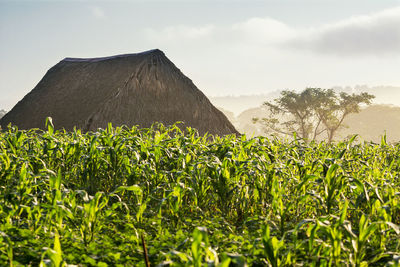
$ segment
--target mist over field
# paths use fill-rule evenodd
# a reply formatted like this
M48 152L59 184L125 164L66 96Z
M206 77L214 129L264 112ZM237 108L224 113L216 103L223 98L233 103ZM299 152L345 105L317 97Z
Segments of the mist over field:
M390 86L379 86L371 87L364 85L362 86L347 87L335 86L332 87L335 91L340 92L355 93L366 92L375 96L370 107L364 106L360 113L351 115L344 122L345 126L338 134L337 140L343 139L353 134L358 134L364 140L378 142L385 133L390 141L395 142L400 140L400 87ZM254 95L247 95L210 97L211 102L221 110L240 132L252 136L264 135L269 134L261 126L253 124L253 118L259 117L268 116L268 113L263 105L264 101L271 101L279 97L280 91L277 90L268 94Z
M256 108L262 105L265 101L274 99L278 98L281 90L276 90L267 94L241 95L211 96L209 97L213 104L227 111L233 112L236 116L247 110L252 108ZM373 101L373 104L378 104L400 106L400 86L373 86L361 85L363 86L357 85L359 86L336 86L328 87L340 92L342 91L352 93L368 92L376 97Z

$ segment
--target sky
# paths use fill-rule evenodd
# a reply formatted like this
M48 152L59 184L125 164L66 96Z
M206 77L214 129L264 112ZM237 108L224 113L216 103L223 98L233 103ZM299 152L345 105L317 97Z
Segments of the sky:
M68 1L14 1L0 0L0 109L10 110L24 95L31 91L50 68L66 57L98 57L137 52L158 48L208 96L267 94L273 91L285 89L301 90L307 87L322 87L366 85L373 86L385 85L400 86L400 0L238 0L136 1L96 1L92 0Z

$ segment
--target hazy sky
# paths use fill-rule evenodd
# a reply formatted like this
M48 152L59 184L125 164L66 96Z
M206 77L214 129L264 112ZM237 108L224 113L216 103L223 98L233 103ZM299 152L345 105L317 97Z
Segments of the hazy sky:
M48 69L66 57L95 57L138 52L155 48L160 49L208 96L258 94L286 88L303 89L308 86L328 88L334 86L353 86L359 84L400 86L400 0L274 0L258 1L244 0L230 1L204 0L172 1L49 1L0 1L0 107L9 110L38 83Z

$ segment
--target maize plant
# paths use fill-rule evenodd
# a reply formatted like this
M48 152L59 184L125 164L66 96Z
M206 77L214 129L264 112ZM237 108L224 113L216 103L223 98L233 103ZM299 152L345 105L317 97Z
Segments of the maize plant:
M49 118L46 130L20 130L12 126L0 132L0 266L216 266L400 266L400 144L389 144L383 136L381 144L356 142L356 137L336 143L315 142L307 143L294 136L294 140L276 138L198 135L195 129L182 130L175 125L166 127L158 123L149 128L109 127L86 133L76 130L70 132L56 130Z

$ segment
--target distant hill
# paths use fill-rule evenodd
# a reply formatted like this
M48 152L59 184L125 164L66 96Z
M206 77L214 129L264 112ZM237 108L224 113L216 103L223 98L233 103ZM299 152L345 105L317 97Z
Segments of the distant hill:
M280 96L280 91L275 91L273 92L264 94L254 95L229 96L209 97L209 100L216 106L232 112L237 116L242 112L248 109L257 107L262 105L266 100L270 101Z
M263 135L264 133L263 129L255 124L253 122L253 118L261 117L266 116L267 112L264 108L260 107L256 108L253 108L246 110L239 114L234 124L237 130L242 133L246 133L246 135L251 136L256 136Z
M350 114L344 123L349 127L340 130L338 137L339 139L354 134L359 134L364 140L379 143L382 135L386 133L388 142L400 142L400 107L387 105L373 105L368 107L367 107L357 114Z
M247 109L242 112L237 116L232 116L233 113L224 109L220 108L220 109L231 122L240 133L245 134L249 136L257 136L264 135L264 132L262 128L257 125L253 123L253 118L260 117L265 117L267 112L262 106L258 107Z

